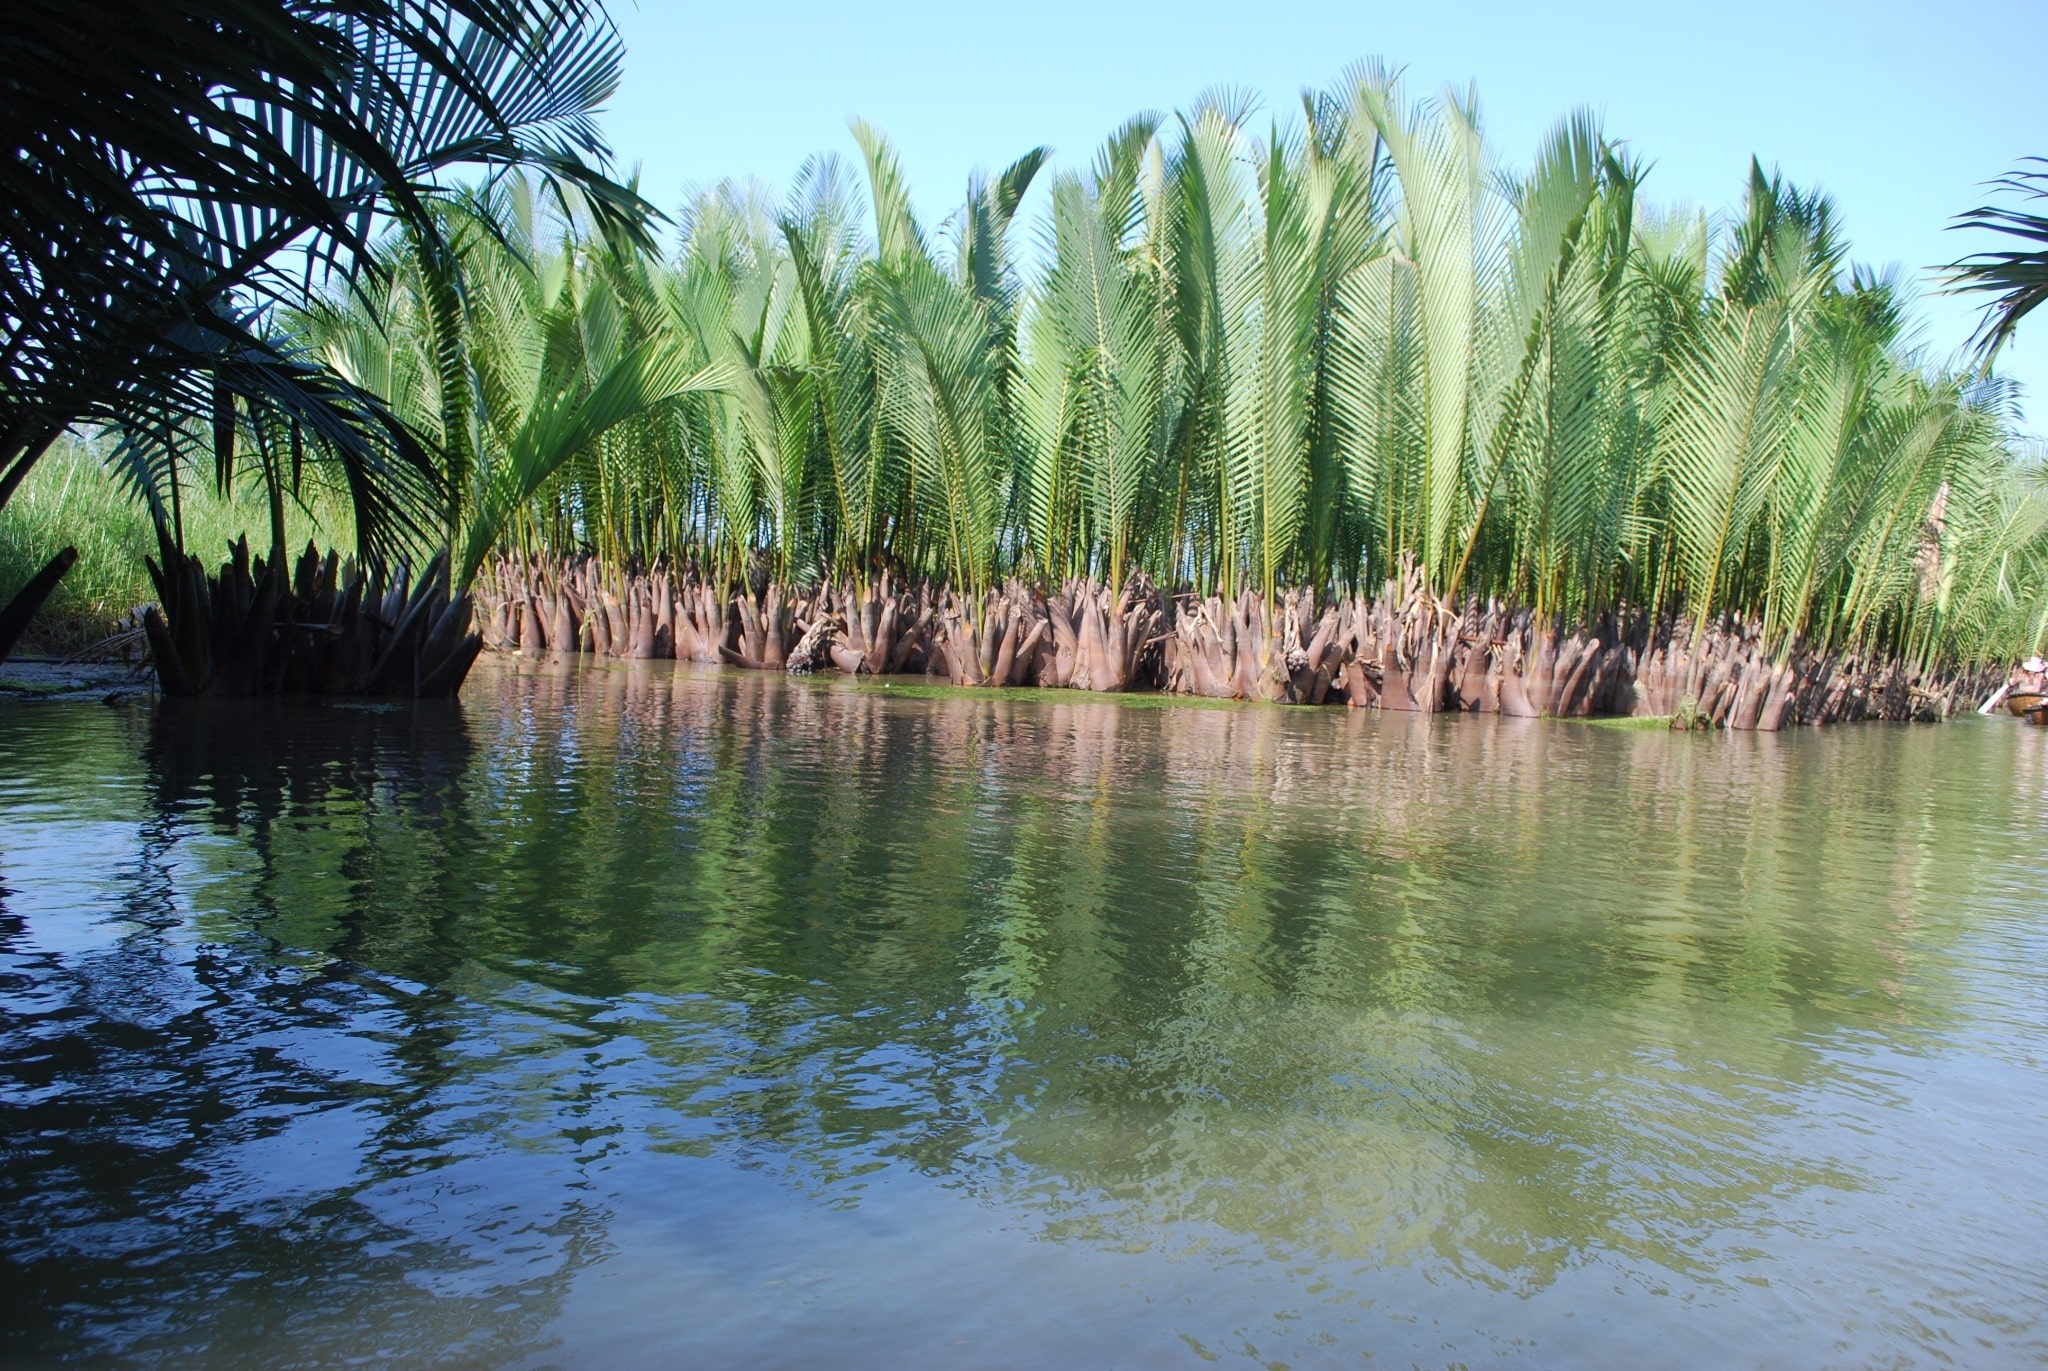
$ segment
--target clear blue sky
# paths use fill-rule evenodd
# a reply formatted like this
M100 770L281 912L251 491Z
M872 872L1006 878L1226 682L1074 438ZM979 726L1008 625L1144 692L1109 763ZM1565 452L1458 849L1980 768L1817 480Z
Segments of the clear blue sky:
M781 189L806 155L823 149L858 158L845 121L857 113L885 128L900 147L921 217L934 222L958 203L971 168L998 168L1037 143L1051 145L1059 163L1085 165L1109 130L1135 111L1176 109L1213 84L1256 90L1270 112L1292 113L1302 87L1328 85L1348 62L1370 54L1406 69L1411 92L1475 81L1488 137L1501 157L1522 165L1550 123L1578 104L1601 112L1607 132L1653 163L1646 193L1656 200L1726 207L1739 195L1750 156L1834 197L1859 261L1921 271L1972 249L1973 236L1943 230L1952 215L1984 200L1983 184L2030 154L2048 155L2047 0L1837 3L1732 1L1709 6L1588 0L1564 9L1533 3L1277 4L1079 0L1023 5L783 3L679 4L666 0L610 0L627 46L626 79L604 122L621 164L642 166L644 193L672 212L687 186L749 175ZM2035 316L2002 366L2029 390L2028 427L2048 431L2048 317ZM1939 357L1960 345L1975 321L1971 305L1926 291L1921 300L1925 344Z

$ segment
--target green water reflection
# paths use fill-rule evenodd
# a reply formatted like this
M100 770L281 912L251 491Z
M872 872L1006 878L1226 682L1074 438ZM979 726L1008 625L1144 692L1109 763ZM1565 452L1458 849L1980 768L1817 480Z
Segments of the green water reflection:
M2026 1362L2048 1354L2048 1171L2043 899L2048 737L2000 722L1713 739L1560 723L977 697L655 665L484 670L458 708L20 706L0 715L0 1087L6 1127L0 1249L19 1291L0 1318L8 1358L477 1362L969 1365L1424 1362Z

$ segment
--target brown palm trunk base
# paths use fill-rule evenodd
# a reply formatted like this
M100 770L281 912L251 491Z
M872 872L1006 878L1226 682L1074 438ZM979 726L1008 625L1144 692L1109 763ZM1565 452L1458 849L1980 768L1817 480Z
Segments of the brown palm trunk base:
M1163 648L1169 640L1166 630L1168 606L1149 577L1141 574L1129 578L1118 595L1091 579L1070 579L1046 607L1053 635L1048 651L1041 645L1041 664L1036 685L1120 693L1153 685L1164 665Z
M1978 672L1919 672L1887 659L1765 648L1754 625L1726 615L1698 634L1690 620L1619 614L1579 627L1544 623L1528 608L1441 601L1411 566L1376 598L1323 596L1308 588L1285 589L1270 604L1263 594L1165 596L1145 575L1132 576L1117 594L1093 579L1072 578L1050 597L1014 578L976 598L944 586L900 584L888 576L869 586L719 591L694 572L605 570L583 556L566 560L505 558L487 569L476 587L485 644L493 650L540 656L585 652L620 658L656 657L793 672L833 669L849 675L923 673L963 686L1165 691L1213 698L1531 717L1666 716L1734 730L1774 731L1793 724L1942 719L1989 688Z
M929 594L915 595L899 589L887 574L879 583L857 591L826 584L810 604L810 615L796 649L788 656L787 669L798 674L827 666L847 674L893 674L926 668L934 611Z
M165 547L163 565L149 561L161 605L145 613L144 624L161 688L169 696L345 695L424 699L454 698L484 644L471 630L471 597L450 597L445 553L415 583L402 563L387 583L381 566L365 573L331 553L324 558L309 544L290 581L259 557L251 559L245 539L237 542L217 575L208 575L198 558Z

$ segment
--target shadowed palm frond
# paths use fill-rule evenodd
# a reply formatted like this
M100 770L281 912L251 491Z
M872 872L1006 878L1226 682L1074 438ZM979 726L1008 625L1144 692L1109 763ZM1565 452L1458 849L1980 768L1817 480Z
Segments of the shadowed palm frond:
M0 118L13 142L0 185L0 501L4 501L57 432L82 421L148 434L206 418L223 388L250 403L297 405L296 420L362 457L362 443L386 442L385 461L353 463L361 534L374 542L393 530L389 515L418 493L408 481L370 495L378 473L412 466L406 423L361 388L307 385L303 356L269 379L260 370L287 355L238 322L307 303L309 286L334 273L351 279L375 264L368 236L383 215L447 252L436 204L447 196L451 172L531 166L617 231L640 235L649 207L602 173L606 152L592 115L616 86L621 50L608 20L587 0L217 0L202 7L27 0L12 9L0 59ZM342 406L330 424L315 424L309 411L332 398Z

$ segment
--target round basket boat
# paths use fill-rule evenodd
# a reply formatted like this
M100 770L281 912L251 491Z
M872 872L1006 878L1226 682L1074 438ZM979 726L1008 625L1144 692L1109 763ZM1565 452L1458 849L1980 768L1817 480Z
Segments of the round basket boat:
M2007 695L2005 703L2012 715L2041 723L2041 719L2034 716L2048 706L2048 693L2029 691L2027 692L2013 692Z

